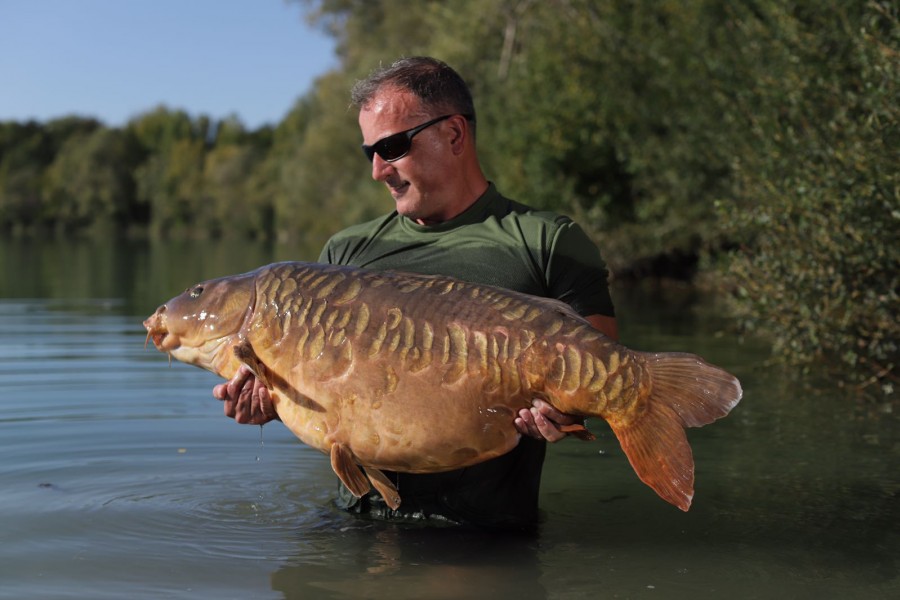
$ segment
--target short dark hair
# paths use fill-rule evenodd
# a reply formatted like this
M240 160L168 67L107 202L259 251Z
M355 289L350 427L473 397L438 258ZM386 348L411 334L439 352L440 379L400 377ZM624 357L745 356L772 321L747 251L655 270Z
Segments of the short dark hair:
M356 82L351 91L351 99L354 105L361 108L368 104L383 87L390 86L413 93L427 109L435 109L434 112L468 115L474 124L475 118L475 108L469 88L460 75L445 63L437 59L429 57L410 57L397 60L388 67L381 67L372 72L367 78Z

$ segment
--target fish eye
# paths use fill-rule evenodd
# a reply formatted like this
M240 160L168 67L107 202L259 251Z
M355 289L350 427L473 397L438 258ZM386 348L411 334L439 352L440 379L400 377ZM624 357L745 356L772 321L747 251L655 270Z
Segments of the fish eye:
M192 289L191 289L189 294L191 298L195 298L199 297L202 293L204 289L202 286L197 286Z

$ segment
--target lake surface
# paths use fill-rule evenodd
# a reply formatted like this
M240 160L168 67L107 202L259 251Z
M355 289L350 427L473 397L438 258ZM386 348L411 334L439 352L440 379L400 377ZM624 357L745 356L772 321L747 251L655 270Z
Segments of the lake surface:
M141 322L157 305L198 280L247 270L273 260L311 258L315 252L235 243L138 244L0 241L0 570L0 598L449 598L900 598L900 426L896 404L858 401L835 389L814 386L796 372L767 366L765 346L736 338L713 303L687 289L615 289L623 342L636 349L696 351L742 379L745 399L726 420L688 432L698 468L694 507L686 514L666 504L636 478L605 424L591 420L598 442L563 441L550 447L542 488L543 519L535 535L498 535L365 522L331 507L336 481L325 456L301 444L282 425L241 426L222 416L221 404L211 397L214 375L168 360L145 342Z

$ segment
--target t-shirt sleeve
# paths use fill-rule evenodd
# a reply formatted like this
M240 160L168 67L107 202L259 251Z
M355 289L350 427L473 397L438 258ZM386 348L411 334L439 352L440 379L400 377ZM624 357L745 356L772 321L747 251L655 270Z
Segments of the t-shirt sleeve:
M338 265L349 265L353 256L354 248L352 242L355 238L347 233L347 229L332 236L326 243L322 250L318 259L319 263Z
M332 246L334 238L330 238L322 249L317 262L325 264L336 264L334 259Z
M568 220L561 225L552 242L546 271L547 285L552 296L570 305L577 312L583 316L597 315L616 316L608 287L608 270L597 245L593 243L580 226Z
M381 218L368 222L350 226L332 235L321 251L318 262L327 264L342 265L352 265L357 264L361 257L365 255L366 249L377 232L397 214L395 212Z

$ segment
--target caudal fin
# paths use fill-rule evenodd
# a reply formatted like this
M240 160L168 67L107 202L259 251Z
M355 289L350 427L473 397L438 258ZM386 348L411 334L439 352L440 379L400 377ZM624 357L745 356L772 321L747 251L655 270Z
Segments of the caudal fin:
M694 355L679 353L642 354L650 377L651 389L645 412L637 419L626 426L610 424L637 475L662 498L687 512L690 507L694 491L694 462L683 427L700 427L728 414L741 398L742 390L739 381L734 376Z

